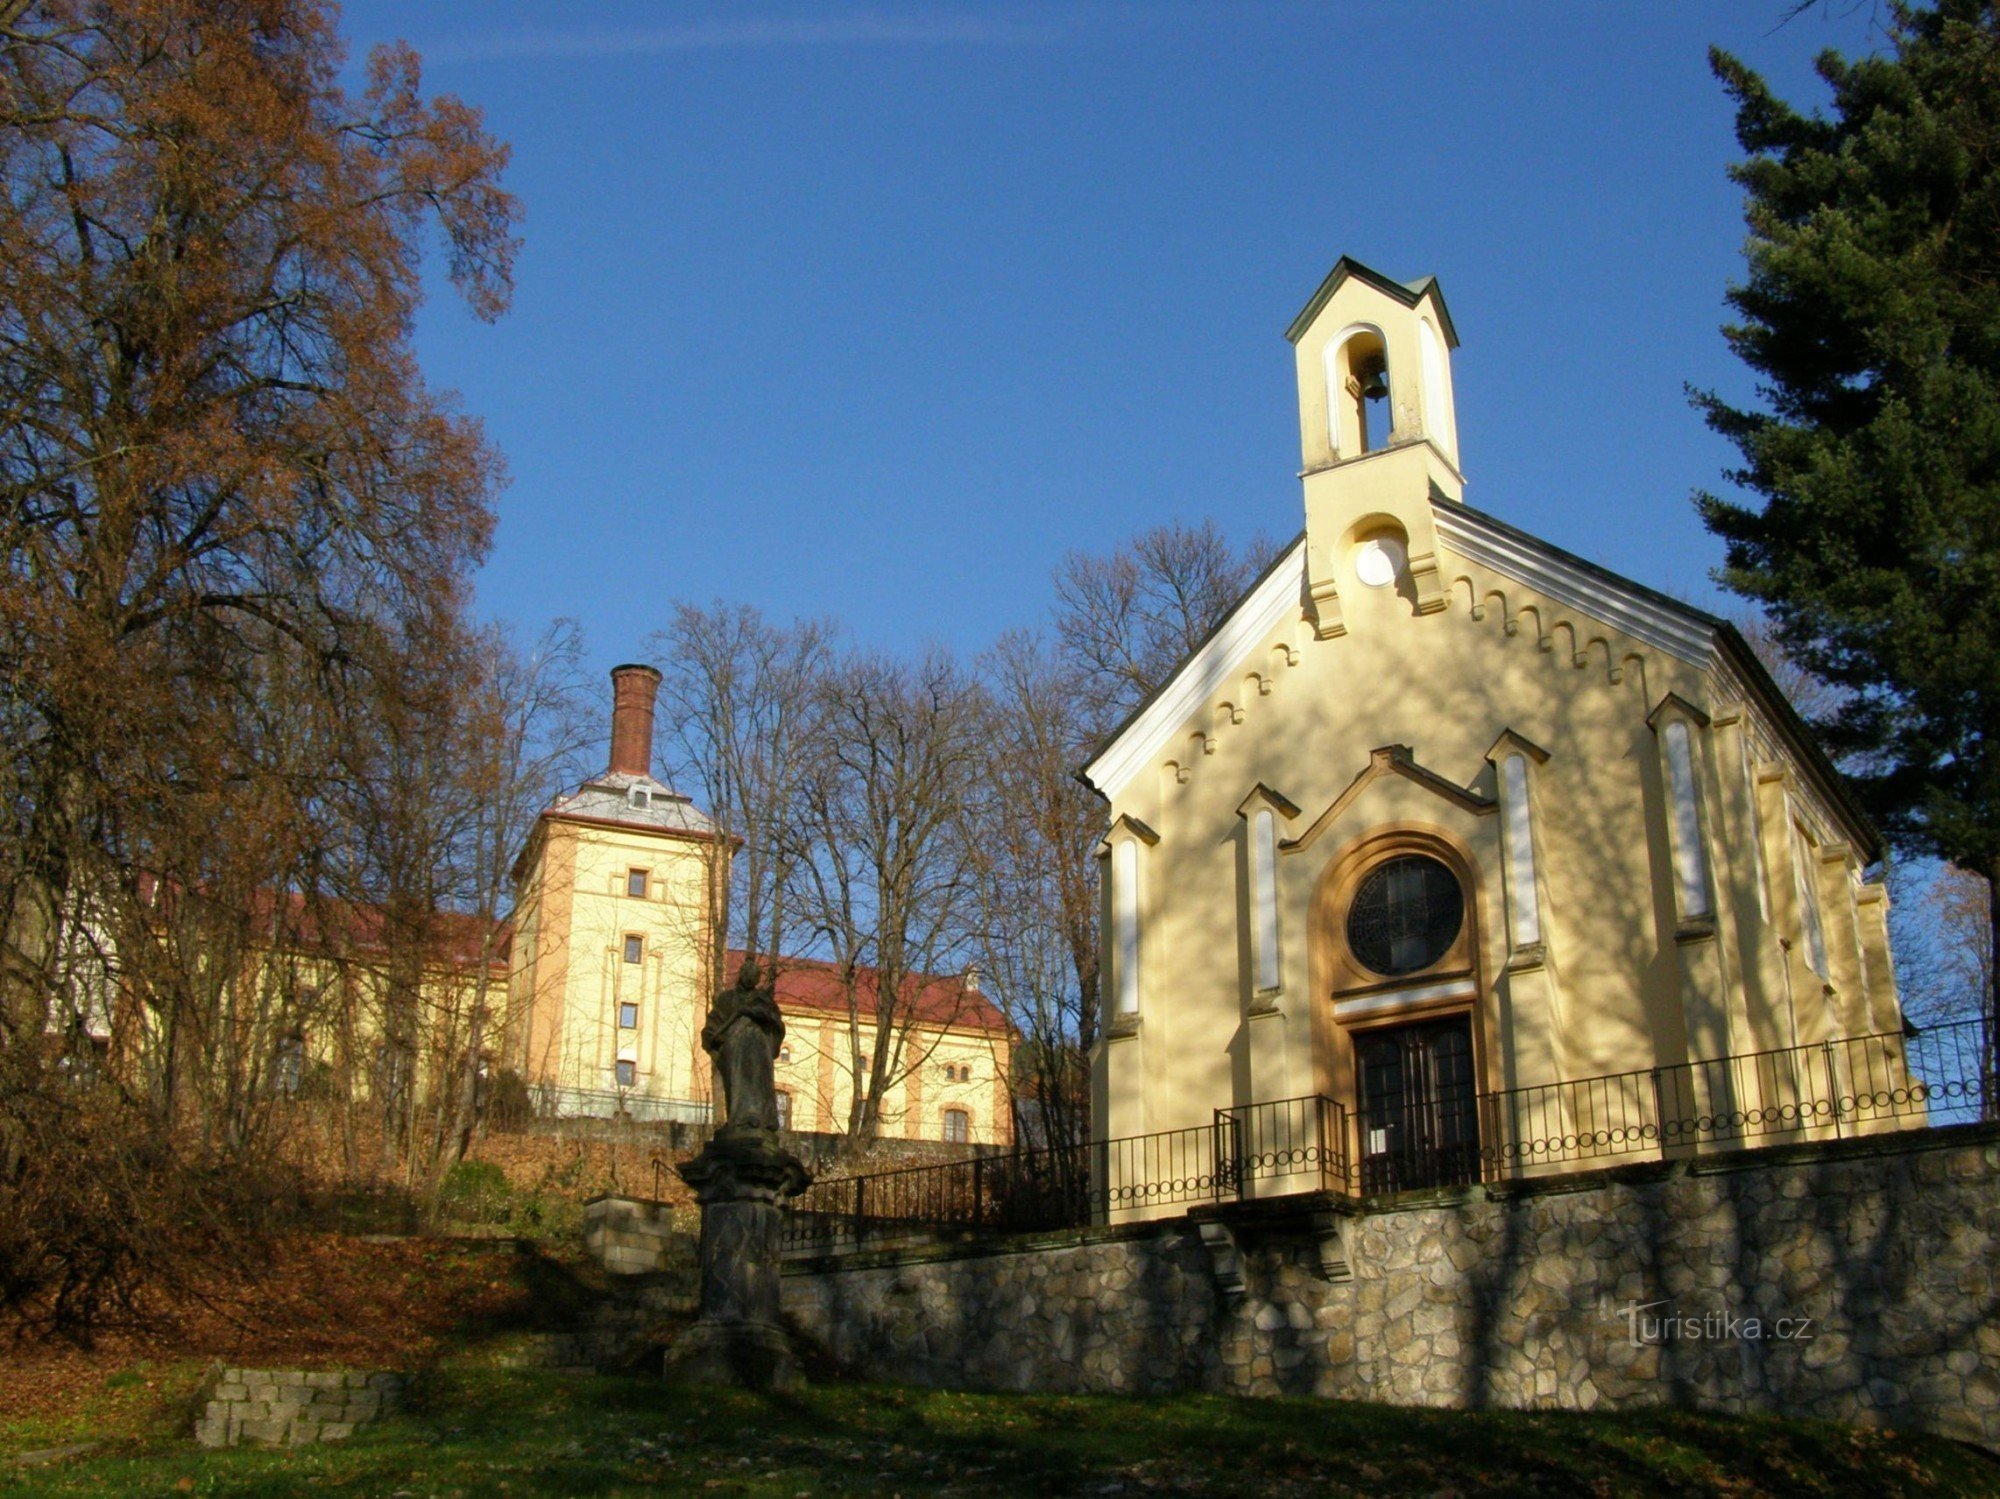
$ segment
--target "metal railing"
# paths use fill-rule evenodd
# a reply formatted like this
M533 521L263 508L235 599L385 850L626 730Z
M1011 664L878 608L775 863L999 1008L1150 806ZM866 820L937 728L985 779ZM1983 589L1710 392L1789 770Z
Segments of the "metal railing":
M2000 1118L1993 1039L1983 1019L1930 1026L1914 1036L1891 1032L1446 1099L1406 1097L1391 1108L1373 1102L1357 1115L1335 1099L1313 1096L1215 1109L1212 1124L1069 1147L990 1154L965 1161L818 1181L795 1201L785 1244L789 1253L826 1252L912 1233L981 1229L1039 1231L1144 1218L1167 1206L1333 1192L1366 1199L1404 1191L1598 1168L1637 1158L1658 1158Z
M565 1118L590 1118L648 1123L666 1122L704 1124L711 1122L712 1106L704 1101L654 1096L631 1089L574 1087L550 1084L534 1084L529 1091L533 1116L542 1119Z

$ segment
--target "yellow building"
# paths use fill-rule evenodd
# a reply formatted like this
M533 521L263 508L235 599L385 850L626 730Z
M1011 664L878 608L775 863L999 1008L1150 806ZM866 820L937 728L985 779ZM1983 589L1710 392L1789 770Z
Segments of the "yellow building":
M1435 280L1402 284L1343 258L1294 322L1306 526L1207 639L1095 754L1084 775L1109 801L1103 914L1106 1014L1092 1063L1098 1134L1121 1138L1228 1123L1269 1137L1314 1134L1366 1191L1423 1186L1773 1131L1818 1129L1817 1099L1898 1062L1901 1016L1888 951L1878 837L1736 631L1720 620L1596 567L1466 505L1451 382L1452 321Z
M731 843L700 810L650 774L654 707L660 674L649 666L616 667L609 768L543 812L515 865L509 1053L543 1112L700 1121L711 1117L711 1080L699 1034L717 981L731 979L741 955L721 952ZM972 979L929 976L913 985L900 1012L911 1017L881 1112L883 1135L996 1144L1012 1138L1006 1081L1013 1030ZM865 1077L869 1058L850 1041L848 992L830 968L804 960L781 960L776 996L788 1030L776 1077L791 1128L835 1132L846 1130L857 1060ZM873 1031L873 974L857 974L855 1010Z
M989 1145L1006 1144L1013 1140L1009 1069L1015 1033L1003 1015L980 993L976 972L954 977L927 976L906 983L899 1013L911 1017L881 1108L881 1136ZM874 975L865 969L856 976L857 1003L850 1006L846 986L833 965L791 959L782 965L775 994L788 1031L775 1072L781 1118L792 1128L842 1134L848 1127L856 1075L869 1076L875 1012ZM858 1037L850 1018L858 1012L861 1023Z
M716 947L731 846L700 811L649 773L657 671L641 665L615 668L612 744L609 768L541 813L515 866L510 1014L514 1059L546 1113L600 1113L607 1102L636 1118L701 1120L708 1117L709 1078L699 1032L718 969Z

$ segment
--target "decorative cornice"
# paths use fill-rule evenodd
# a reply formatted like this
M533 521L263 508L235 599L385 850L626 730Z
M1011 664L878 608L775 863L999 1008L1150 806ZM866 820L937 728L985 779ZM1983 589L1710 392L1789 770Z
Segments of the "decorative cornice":
M1399 775L1456 806L1475 815L1486 815L1496 810L1497 802L1469 790L1416 763L1409 746L1393 745L1371 750L1370 762L1298 838L1281 841L1279 847L1282 852L1297 852L1309 846L1350 807L1368 786L1384 775Z
M1284 619L1299 617L1305 573L1305 537L1301 535L1207 638L1103 746L1081 772L1085 781L1113 801L1145 766L1163 751L1170 738L1240 671Z
M1457 348L1460 342L1435 275L1412 284L1400 283L1347 256L1342 256L1288 327L1285 337L1295 344L1341 284L1350 279L1360 280L1404 306L1415 309L1427 296L1434 302L1448 348Z
M1260 781L1252 789L1239 804L1236 810L1239 816L1247 817L1258 803L1268 805L1289 821L1297 819L1302 814L1301 809L1287 798Z
M1657 731L1663 718L1670 716L1684 717L1698 727L1708 728L1710 721L1709 715L1674 692L1670 691L1665 694L1649 713L1646 719L1647 726Z
M1511 728L1504 728L1483 757L1490 763L1497 764L1510 749L1520 752L1538 764L1545 764L1550 758L1550 753Z
M1159 833L1140 820L1128 814L1121 814L1111 825L1097 848L1099 856L1109 855L1112 844L1121 831L1150 847L1158 844L1160 837Z
M1675 601L1568 554L1476 510L1457 504L1432 506L1440 539L1461 555L1536 589L1547 597L1612 626L1694 667L1707 666L1716 622Z

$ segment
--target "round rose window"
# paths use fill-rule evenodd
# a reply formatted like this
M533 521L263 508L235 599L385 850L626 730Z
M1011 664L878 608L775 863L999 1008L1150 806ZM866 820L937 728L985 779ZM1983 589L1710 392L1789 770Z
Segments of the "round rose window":
M1456 876L1441 861L1422 855L1403 855L1384 862L1365 876L1350 906L1347 922L1347 942L1356 959L1365 967L1386 977L1399 977L1432 967L1447 954L1458 937L1463 921L1463 896Z

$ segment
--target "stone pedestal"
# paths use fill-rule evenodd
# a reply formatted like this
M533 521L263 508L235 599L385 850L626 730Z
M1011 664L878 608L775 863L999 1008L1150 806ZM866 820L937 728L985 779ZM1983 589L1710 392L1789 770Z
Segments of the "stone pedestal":
M811 1176L797 1158L777 1145L773 1130L724 1126L697 1158L679 1169L695 1191L702 1209L700 1318L666 1354L663 1373L675 1382L727 1384L762 1390L790 1390L802 1383L799 1367L779 1319L782 1200L803 1190Z

